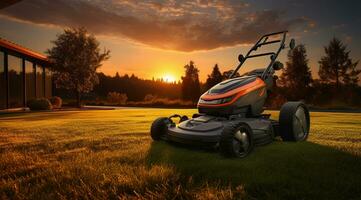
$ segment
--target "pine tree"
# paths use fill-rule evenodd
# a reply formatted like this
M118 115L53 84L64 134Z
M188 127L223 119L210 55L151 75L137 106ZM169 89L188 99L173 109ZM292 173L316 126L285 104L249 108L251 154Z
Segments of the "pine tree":
M223 78L222 74L219 69L218 64L215 64L214 68L213 68L212 72L208 77L206 81L206 86L208 90L210 88L217 84L223 80Z
M120 79L120 76L118 72L117 71L114 77L116 79Z
M288 60L286 63L286 68L284 69L279 81L282 85L290 90L289 95L292 99L304 99L306 95L307 91L309 87L312 82L312 77L310 69L308 65L308 61L305 46L301 44L295 47L294 49L289 51L287 57L288 55Z
M361 72L361 70L357 70L358 61L354 62L349 56L350 51L347 51L347 46L342 43L339 39L334 38L330 41L329 45L324 48L326 55L322 57L319 62L320 66L318 73L322 82L327 83L334 83L337 89L342 83L347 84L357 84L358 80L358 76Z
M195 102L197 101L200 95L200 88L199 75L199 71L194 64L193 60L192 62L191 60L190 63L184 66L185 70L185 74L184 78L182 75L182 95L183 99L188 100Z

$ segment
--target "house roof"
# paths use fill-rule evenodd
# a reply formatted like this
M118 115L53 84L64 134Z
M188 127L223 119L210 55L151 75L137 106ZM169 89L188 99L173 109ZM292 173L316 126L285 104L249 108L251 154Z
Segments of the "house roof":
M28 56L34 58L47 62L48 60L46 56L19 45L9 41L2 38L0 38L0 47L1 47L12 50L14 51Z

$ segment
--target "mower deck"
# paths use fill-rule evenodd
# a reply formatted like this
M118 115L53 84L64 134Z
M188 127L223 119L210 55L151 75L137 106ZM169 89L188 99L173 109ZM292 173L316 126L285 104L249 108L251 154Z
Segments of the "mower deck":
M274 133L278 131L278 122L274 120L269 119L260 117L261 118L241 118L230 120L223 118L216 117L206 115L196 118L190 119L186 121L182 122L177 126L172 126L168 128L167 133L165 139L171 141L179 143L194 145L202 145L211 146L216 145L220 140L221 135L224 127L232 123L238 123L243 122L249 125L252 130L252 135L254 143L257 146L264 145L272 142L275 135Z

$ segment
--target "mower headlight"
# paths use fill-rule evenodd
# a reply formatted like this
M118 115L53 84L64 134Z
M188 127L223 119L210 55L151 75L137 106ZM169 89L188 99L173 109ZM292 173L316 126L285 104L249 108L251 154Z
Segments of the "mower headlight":
M230 102L233 98L235 96L229 96L231 97L221 98L223 99L208 100L204 100L201 98L198 103L201 104L222 104Z

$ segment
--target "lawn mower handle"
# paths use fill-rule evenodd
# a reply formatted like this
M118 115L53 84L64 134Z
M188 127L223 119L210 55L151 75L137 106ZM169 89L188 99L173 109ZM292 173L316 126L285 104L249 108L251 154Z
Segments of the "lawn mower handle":
M281 32L276 32L267 34L262 36L257 42L248 52L245 57L241 60L239 64L229 77L229 79L233 78L238 71L247 59L250 58L259 57L264 56L271 55L271 62L263 73L261 77L263 80L268 77L267 76L269 72L277 58L281 50L285 48L285 45L286 35L288 31L279 31ZM260 47L266 45L273 44L276 43L280 43L280 45L277 51L275 52L270 52L259 54L249 55L254 51L255 51ZM279 35L283 33L281 41L279 40L267 41L269 37L270 36Z

